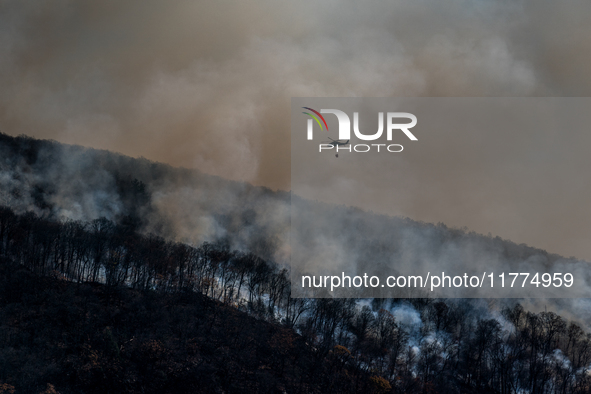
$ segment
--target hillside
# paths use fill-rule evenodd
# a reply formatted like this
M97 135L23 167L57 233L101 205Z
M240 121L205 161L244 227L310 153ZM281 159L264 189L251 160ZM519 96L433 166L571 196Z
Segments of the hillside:
M18 215L3 206L0 211L0 387L7 392L39 393L47 383L48 394L55 388L64 393L107 392L325 392L464 393L489 392L545 392L584 393L591 387L591 335L578 325L552 312L533 313L514 302L500 305L482 300L391 299L316 299L294 298L284 269L257 256L230 249L224 244L206 244L196 247L131 232L128 226L100 219L89 222L54 222L29 213Z
M289 256L289 194L121 155L48 141L0 135L0 255L6 266L3 278L0 384L35 394L52 384L61 392L110 392L148 392L152 388L177 387L175 391L233 392L350 392L370 390L411 393L428 392L586 392L590 386L591 338L588 333L588 300L541 300L541 309L524 299L525 309L516 300L360 299L312 299L295 297L285 264ZM297 237L314 240L319 234L358 261L371 261L378 270L421 261L430 264L457 258L485 264L495 261L515 267L535 261L545 266L577 262L532 247L439 224L431 224L313 201L298 200L310 225ZM283 348L284 338L296 348ZM314 247L307 248L314 258Z
M435 224L419 222L406 218L376 214L357 208L304 200L283 191L277 191L207 175L195 170L177 168L143 159L136 159L113 153L21 136L14 138L0 133L0 203L18 213L31 212L52 220L75 220L90 221L103 218L125 226L130 230L192 245L221 242L234 249L253 254L285 267L290 260L291 252L296 248L309 264L297 268L304 270L313 268L315 258L325 252L328 245L346 257L345 261L333 261L335 269L372 273L389 272L396 276L401 267L412 267L417 272L437 271L449 264L484 271L493 266L511 273L522 266L529 270L533 264L542 272L550 272L553 265L579 265L579 278L587 277L585 265L573 258L565 258L531 246L447 226L442 223ZM299 226L290 226L291 210L297 206ZM383 298L389 294L371 294Z
M40 393L51 383L59 393L255 393L289 393L370 392L369 374L343 364L338 356L319 357L300 335L290 329L263 321L197 293L185 292L166 294L115 287L94 283L77 284L53 278L36 276L29 271L2 259L0 265L0 393L4 384L13 386L17 393Z

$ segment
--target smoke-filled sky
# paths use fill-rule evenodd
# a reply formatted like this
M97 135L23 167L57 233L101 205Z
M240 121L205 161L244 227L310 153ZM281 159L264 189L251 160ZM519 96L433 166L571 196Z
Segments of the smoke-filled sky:
M290 189L290 97L301 96L589 96L591 89L591 2L583 1L566 2L489 0L335 1L230 0L206 1L50 1L28 2L0 0L0 131L13 135L22 134L111 150L238 180L285 190ZM430 198L429 207L414 206L415 212L436 212L422 220L438 221L437 212L446 212L446 223L506 237L569 256L591 258L591 248L584 247L585 236L572 243L573 234L591 234L586 221L575 222L569 231L557 231L546 237L528 237L527 225L515 236L474 216L469 220L451 215L458 207L445 206L447 188L430 187L431 193L442 193L442 199ZM557 173L568 160L569 151L562 151L553 160ZM586 179L581 179L581 188L573 192L581 199L591 190ZM466 179L473 179L487 169L465 167ZM532 179L531 189L543 184L544 177ZM577 207L560 206L567 218ZM470 187L453 178L458 190ZM440 206L432 207L432 201L441 201Z

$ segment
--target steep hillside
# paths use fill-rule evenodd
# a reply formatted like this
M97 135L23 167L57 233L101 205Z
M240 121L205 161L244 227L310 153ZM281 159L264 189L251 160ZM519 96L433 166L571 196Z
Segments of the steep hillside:
M93 283L77 284L53 278L36 276L28 270L2 259L0 263L0 392L8 393L11 385L17 394L40 393L52 385L60 393L316 393L370 392L373 386L369 374L347 365L339 354L322 357L293 330L256 319L231 307L194 292L167 294L116 287Z
M294 248L307 251L311 261L330 245L348 260L339 262L344 269L362 272L390 272L397 275L397 267L411 267L422 272L434 271L451 261L460 266L486 270L491 266L516 270L522 265L527 268L534 264L545 270L554 265L580 263L530 246L446 226L419 222L406 218L379 215L356 208L303 200L286 192L276 191L206 175L196 170L189 170L97 150L22 137L11 137L0 133L0 203L19 213L30 212L52 220L79 220L88 221L104 218L145 234L151 233L168 239L196 245L206 242L223 242L231 248L256 254L262 258L286 265ZM299 226L290 228L291 200L297 201Z
M227 244L219 243L194 247L132 232L129 227L102 219L86 222L54 222L29 213L17 215L5 206L0 211L0 389L36 394L47 382L65 392L276 392L393 392L408 393L545 392L584 393L591 387L591 333L553 312L532 313L513 301L417 299L315 299L293 298L286 270L253 254L229 249Z

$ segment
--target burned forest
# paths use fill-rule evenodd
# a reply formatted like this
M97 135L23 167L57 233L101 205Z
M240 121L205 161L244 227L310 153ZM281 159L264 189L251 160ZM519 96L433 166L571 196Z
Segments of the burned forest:
M591 391L591 334L584 316L561 301L543 300L547 307L540 311L529 300L338 298L313 299L292 297L286 244L289 194L107 152L27 138L0 136L0 393L239 393L586 393ZM353 212L363 219L369 237L387 227L399 235L409 231L427 236L435 255L441 242L472 242L487 250L497 250L511 262L537 255L551 263L565 259L528 246L447 227L382 216L336 205L331 212ZM378 251L384 255L400 246L391 242ZM586 300L579 300L578 310L586 309Z

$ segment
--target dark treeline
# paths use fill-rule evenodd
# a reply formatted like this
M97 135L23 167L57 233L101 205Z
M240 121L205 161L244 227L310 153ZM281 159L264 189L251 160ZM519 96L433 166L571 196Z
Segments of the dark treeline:
M9 208L0 207L0 254L26 267L36 274L45 275L55 275L74 282L99 282L110 286L125 285L135 289L147 289L168 292L183 290L196 291L215 299L230 303L240 301L240 294L247 294L249 303L262 303L263 295L267 295L266 307L273 309L286 296L288 289L287 271L263 260L252 254L230 251L226 245L206 243L196 248L180 243L171 242L154 235L140 235L126 225L116 224L104 218L97 219L87 223L78 221L57 222L41 218L32 213L17 215Z
M261 320L198 293L183 291L165 293L92 283L76 283L34 274L0 256L0 393L21 394L88 394L271 393L373 393L385 382L373 374L343 363L338 356L321 357L294 330Z
M41 277L52 277L79 284L97 282L109 288L128 288L158 293L164 297L173 294L199 294L248 312L262 320L296 330L310 346L318 360L338 360L336 366L373 375L373 391L378 392L421 393L425 392L558 393L591 393L589 370L591 359L591 336L576 324L568 322L553 312L531 313L516 304L493 313L490 308L479 308L478 303L465 300L414 299L410 300L384 299L365 300L349 299L310 299L292 298L287 270L249 253L234 251L222 243L206 244L196 247L168 241L156 236L138 234L129 226L99 219L86 223L74 221L56 222L28 214L18 215L3 206L0 210L0 256ZM10 380L11 376L1 376L4 381Z

